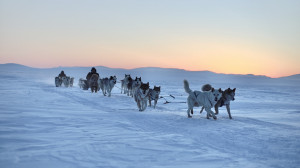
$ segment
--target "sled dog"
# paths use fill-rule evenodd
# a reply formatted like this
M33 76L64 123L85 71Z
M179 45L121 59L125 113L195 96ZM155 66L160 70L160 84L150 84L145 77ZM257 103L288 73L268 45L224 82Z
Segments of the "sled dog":
M130 76L128 79L127 87L126 85L127 92L127 96L131 96L130 95L132 91L132 88L133 80Z
M93 74L90 79L89 81L89 85L91 89L92 94L93 92L97 93L98 89L98 80L99 76L97 74Z
M226 105L226 108L230 119L232 119L231 113L230 110L230 101L234 101L235 99L235 92L236 88L232 89L229 88L227 89L222 93L222 97L219 99L215 106L215 110L216 114L215 112L216 116L219 112L218 108L224 106L222 105ZM203 106L200 112L201 114L204 108Z
M130 74L126 75L128 74L125 74L125 78L122 80L121 81L121 95L123 91L124 94L128 93L127 92L127 86L129 82L129 78L130 80L131 78Z
M153 89L149 89L149 105L151 108L151 101L154 100L154 108L156 108L156 105L159 98L160 91L160 87L161 86L157 87L155 85Z
M139 111L143 111L145 110L147 106L147 102L149 94L148 95L149 91L149 82L147 83L141 83L141 84L140 88L138 88L134 95L134 98L137 104Z
M207 118L208 120L211 114L215 120L217 118L214 113L211 109L218 101L221 98L222 94L222 89L216 90L213 88L212 87L211 91L203 91L205 92L197 91L193 91L189 88L189 84L187 80L184 80L184 88L185 90L189 95L187 99L188 108L187 110L187 114L189 118L193 117L189 114L193 111L193 107L205 106L204 107L207 113Z
M69 86L72 87L73 87L74 79L74 77L72 77L70 78L70 82Z
M65 87L69 87L70 83L70 77L68 76L64 77L62 77L62 80Z
M99 86L101 89L104 96L106 96L107 93L109 98L111 96L111 92L116 83L117 79L116 76L110 76L110 78L106 78L100 79Z
M60 87L62 84L62 79L59 77L55 77L55 83L56 87Z
M137 90L139 88L140 88L142 81L141 82L141 77L139 78L136 77L136 79L132 81L132 83L130 95L130 96L134 97L133 96Z
M79 87L83 89L84 90L88 90L88 85L87 80L86 80L82 78L80 78L78 83Z

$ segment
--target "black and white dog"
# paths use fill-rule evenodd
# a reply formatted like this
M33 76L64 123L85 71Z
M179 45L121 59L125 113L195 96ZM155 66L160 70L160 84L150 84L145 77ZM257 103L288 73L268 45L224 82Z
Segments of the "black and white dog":
M140 87L141 88L138 88L134 95L134 98L137 104L139 111L143 111L145 110L147 106L147 102L149 94L149 82L147 83L142 83Z
M69 87L70 79L70 77L69 77L65 76L67 77L62 77L62 81L65 87Z
M56 87L60 87L62 84L62 79L59 77L55 77L55 83Z
M234 101L235 99L235 94L236 88L232 89L228 88L229 89L226 89L223 93L221 98L217 103L215 106L216 115L217 114L219 113L218 108L224 106L222 105L226 105L226 108L230 119L232 119L231 113L230 110L230 101Z
M69 86L72 87L73 87L74 79L74 77L70 77L70 79Z
M142 81L140 76L140 78L136 77L136 79L132 81L130 89L131 89L130 92L130 96L132 96L133 98L133 96L137 90L139 88L140 88Z
M110 78L104 78L99 80L99 88L101 88L103 94L105 97L107 93L109 98L111 96L111 92L116 83L117 79L116 76L110 76Z
M204 106L204 107L207 112L207 119L209 119L210 115L215 119L217 119L217 118L211 108L215 106L215 105L221 97L222 95L222 91L221 89L217 90L216 91L213 87L211 91L202 91L204 92L198 91L193 91L189 88L189 84L187 80L184 80L184 88L185 90L189 95L187 99L188 108L187 110L187 114L189 118L193 117L189 114L193 112L193 107L195 107Z
M82 78L80 78L78 82L79 87L83 89L84 90L88 90L88 84L87 80L86 80Z
M151 108L151 101L154 100L154 108L156 108L156 105L159 98L160 91L160 87L161 86L157 87L155 85L153 89L149 89L149 105Z

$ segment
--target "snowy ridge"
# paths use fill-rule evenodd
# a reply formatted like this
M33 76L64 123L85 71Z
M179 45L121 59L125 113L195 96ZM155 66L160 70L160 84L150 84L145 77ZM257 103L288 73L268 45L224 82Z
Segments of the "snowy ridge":
M165 99L159 99L157 110L149 107L143 112L139 112L133 99L120 93L120 83L112 90L112 97L104 97L101 93L93 94L89 91L81 90L76 84L71 88L55 88L54 83L54 77L63 69L67 75L74 76L77 83L79 77L84 77L90 69L78 67L45 69L12 67L0 65L0 77L2 81L0 85L1 96L0 101L0 167L15 168L50 167L70 167L74 168L91 167L250 167L300 167L300 123L300 87L289 80L281 79L250 79L254 84L246 84L241 80L219 81L211 72L207 72L210 79L203 77L199 79L193 75L183 76L186 72L179 70L167 70L158 77L152 74L158 74L161 69L137 69L133 70L113 69L102 67L96 67L101 76L118 75L118 79L122 78L127 72L142 77L143 81L150 81L151 86L159 84L162 88L162 95L172 103L164 104ZM187 104L179 102L186 101L187 96L183 89L183 79L189 79L191 89L200 89L205 82L212 80L213 86L225 88L230 84L231 87L237 87L236 99L231 105L233 120L229 119L225 108L221 107L217 120L206 120L205 113L199 114L200 108L195 108L195 113L192 119L187 118L186 113ZM176 71L177 77L172 77L173 71ZM175 99L168 96L170 94L174 95Z

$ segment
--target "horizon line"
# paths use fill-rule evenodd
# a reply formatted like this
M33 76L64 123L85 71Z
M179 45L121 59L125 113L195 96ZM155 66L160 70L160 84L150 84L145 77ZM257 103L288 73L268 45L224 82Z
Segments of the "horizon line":
M153 68L168 69L172 69L181 70L189 72L211 72L216 74L233 75L249 75L258 76L262 76L274 79L279 78L287 77L296 75L300 75L300 73L298 73L290 75L285 76L273 77L267 75L257 74L250 73L244 74L232 73L228 73L216 72L209 70L189 70L181 68L176 68L158 67L152 66L142 67L128 68L112 67L100 65L92 66L64 66L58 65L60 66L46 67L42 67L32 66L16 63L0 63L0 65L4 65L11 64L19 65L31 68L40 69L50 69L63 67L68 68L76 68L74 67L80 68L97 67L103 67L113 69L119 69L130 70L146 68Z

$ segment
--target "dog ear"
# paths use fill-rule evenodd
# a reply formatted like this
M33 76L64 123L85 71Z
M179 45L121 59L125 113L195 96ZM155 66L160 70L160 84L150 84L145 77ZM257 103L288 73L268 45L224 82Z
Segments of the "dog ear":
M236 88L235 89L234 87L233 92L235 92Z
M147 82L148 87L149 86L149 82Z
M211 91L214 92L214 88L213 87Z
M223 93L222 92L222 89L220 88L219 87L219 92Z

